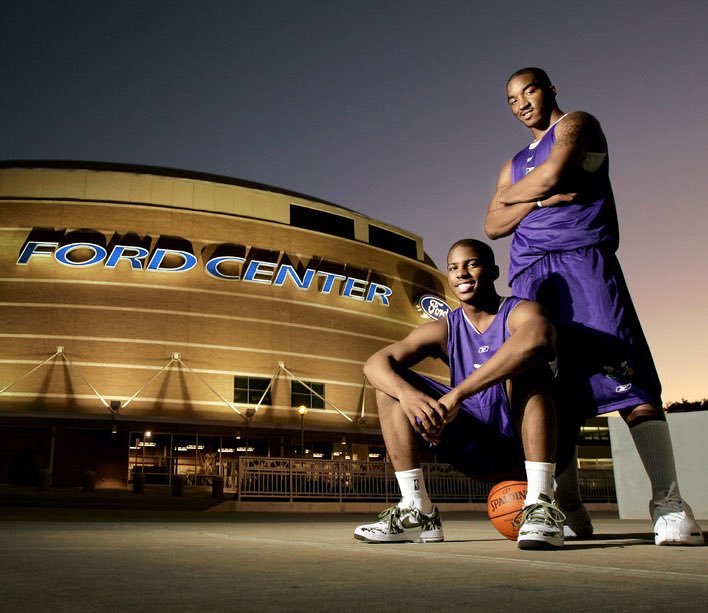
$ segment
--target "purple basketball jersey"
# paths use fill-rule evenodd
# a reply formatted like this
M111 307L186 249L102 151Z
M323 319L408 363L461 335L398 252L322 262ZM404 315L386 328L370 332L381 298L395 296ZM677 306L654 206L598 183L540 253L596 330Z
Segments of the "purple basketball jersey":
M523 446L518 432L515 428L505 382L500 382L463 400L456 418L442 430L440 444L435 447L437 456L443 461L450 463L467 474L477 478L495 481L525 478ZM509 315L521 300L515 297L504 298L496 317L488 329L481 334L465 316L461 307L448 313L448 359L452 386L456 386L494 355L510 335L507 323ZM451 387L407 369L400 373L413 385L436 399L450 391ZM560 471L571 461L575 447L576 433L574 429L570 436L559 436L556 463Z
M606 157L601 166L589 176L588 189L584 201L565 205L536 209L522 220L516 229L512 240L509 284L525 269L547 253L572 250L593 245L613 252L617 249L619 241L618 225L613 194L608 176L608 162ZM555 142L556 122L542 138L522 150L513 158L511 167L512 179L515 183L548 159Z
M461 307L448 314L448 356L450 371L451 385L455 387L496 353L509 336L507 320L510 313L520 301L517 297L504 298L496 317L485 332L479 332L465 316ZM462 409L468 412L484 423L491 425L503 436L512 437L514 433L505 387L500 383L466 399L462 405Z
M606 157L600 167L586 177L587 183L581 185L580 192L590 194L585 202L533 210L517 227L512 242L509 281L515 296L540 302L546 309L558 332L558 391L561 405L570 407L581 417L636 406L646 403L661 406L661 386L652 357L615 254L620 239L614 200L608 176L608 163ZM549 158L554 143L556 122L543 137L516 155L512 162L512 178L515 183Z

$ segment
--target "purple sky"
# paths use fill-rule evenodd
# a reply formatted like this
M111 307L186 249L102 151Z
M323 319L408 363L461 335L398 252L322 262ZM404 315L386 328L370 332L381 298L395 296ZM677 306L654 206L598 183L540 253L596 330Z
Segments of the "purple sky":
M664 384L665 401L707 398L708 228L708 44L706 38L708 3L704 0L567 2L368 0L139 1L135 0L4 0L0 25L0 159L68 159L147 164L214 173L270 184L330 201L422 235L429 255L442 266L448 244L465 235L483 237L482 221L500 166L531 139L528 132L508 113L504 89L507 76L520 66L544 66L557 86L562 110L589 110L601 121L610 145L611 169L622 229L620 258ZM508 240L494 243L503 270L507 264Z

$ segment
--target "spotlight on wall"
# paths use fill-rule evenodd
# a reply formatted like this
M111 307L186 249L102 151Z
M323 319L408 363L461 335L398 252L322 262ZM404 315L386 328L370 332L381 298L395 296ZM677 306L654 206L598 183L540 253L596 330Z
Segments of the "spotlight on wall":
M111 415L111 432L113 435L117 434L117 430L116 415L117 411L112 410ZM110 403L113 404L114 400Z

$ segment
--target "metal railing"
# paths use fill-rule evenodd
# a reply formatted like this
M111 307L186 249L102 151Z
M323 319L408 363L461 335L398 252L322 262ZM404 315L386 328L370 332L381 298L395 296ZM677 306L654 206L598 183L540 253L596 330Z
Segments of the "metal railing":
M392 465L388 462L359 462L343 460L323 460L242 456L239 461L238 500L323 501L372 501L395 502L400 496ZM472 479L447 464L423 464L422 468L428 491L432 499L439 502L485 502L493 483ZM594 470L580 472L581 493L584 500L596 502L614 502L616 498L612 471Z
M613 470L593 469L581 469L579 472L579 487L583 501L590 502L611 502L616 503L617 499L614 476Z

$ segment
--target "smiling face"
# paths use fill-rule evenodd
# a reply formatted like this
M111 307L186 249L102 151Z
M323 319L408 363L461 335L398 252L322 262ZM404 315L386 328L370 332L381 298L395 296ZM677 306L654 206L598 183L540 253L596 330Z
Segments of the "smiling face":
M485 299L491 294L495 294L494 281L499 277L499 271L493 260L493 255L472 243L463 242L453 246L448 253L447 272L449 286L460 302L469 304Z
M553 85L543 83L534 73L529 71L517 75L511 78L507 85L507 98L510 109L516 118L529 128L533 130L546 130L552 122L556 120L555 114L561 115L556 102L556 91Z

